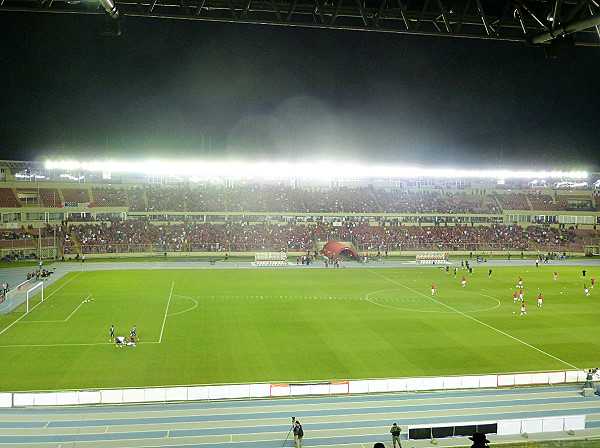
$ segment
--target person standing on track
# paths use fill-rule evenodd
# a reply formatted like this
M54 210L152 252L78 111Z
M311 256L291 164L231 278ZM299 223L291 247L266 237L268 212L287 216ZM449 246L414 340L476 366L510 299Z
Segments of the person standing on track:
M392 428L391 426L390 432L392 436L393 444L393 448L396 448L396 442L398 446L398 448L401 448L400 438L401 428L396 424L398 423L393 423Z
M293 430L295 443L296 444L296 448L302 448L302 439L304 435L303 429L299 421L297 419Z

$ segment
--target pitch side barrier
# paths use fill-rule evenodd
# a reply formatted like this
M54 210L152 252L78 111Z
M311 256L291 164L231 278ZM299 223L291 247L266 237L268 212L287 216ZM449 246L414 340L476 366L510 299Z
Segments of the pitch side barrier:
M15 287L11 288L7 293L3 301L0 299L0 314L7 314L11 312L27 300L27 292L29 285L36 282L35 278L30 280L26 280Z
M470 376L387 379L305 383L270 383L179 387L162 387L131 389L118 389L75 391L29 392L0 393L0 407L15 407L114 404L160 402L205 401L231 399L249 399L258 398L381 393L468 389L585 382L586 378L586 371L559 371L555 372Z

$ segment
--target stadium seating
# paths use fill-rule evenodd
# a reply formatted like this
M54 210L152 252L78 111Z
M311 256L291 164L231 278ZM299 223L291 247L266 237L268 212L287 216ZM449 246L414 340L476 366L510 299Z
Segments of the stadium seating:
M58 189L54 188L39 188L39 192L40 200L44 207L61 207L63 206Z
M63 188L61 189L63 196L65 202L78 203L87 203L91 202L89 192L89 190L81 188Z
M530 207L528 203L527 198L524 194L518 193L505 193L503 194L498 194L497 197L501 206L502 210L530 210Z
M125 193L123 189L103 188L92 188L92 192L93 205L97 207L127 207L127 198Z
M12 188L0 188L0 207L4 208L5 207L7 208L20 207L21 205L16 196Z

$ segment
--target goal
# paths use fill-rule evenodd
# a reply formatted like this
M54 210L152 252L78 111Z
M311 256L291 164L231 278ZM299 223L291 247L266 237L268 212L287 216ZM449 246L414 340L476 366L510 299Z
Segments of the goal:
M44 290L43 283L39 282L36 284L31 288L27 291L26 300L27 305L26 306L26 310L27 314L29 312L29 308L30 298L32 298L41 292L41 302L45 301L44 300Z
M448 254L444 253L434 252L421 252L416 255L416 260L417 264L444 264L448 262Z
M287 265L287 254L284 252L268 252L266 253L255 253L255 260L254 265L259 266L283 266Z

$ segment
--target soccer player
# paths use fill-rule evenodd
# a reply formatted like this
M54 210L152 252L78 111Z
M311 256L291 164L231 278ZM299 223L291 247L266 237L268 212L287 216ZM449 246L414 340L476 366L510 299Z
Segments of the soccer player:
M454 274L456 279L457 273L457 267L454 268Z
M521 313L520 313L521 315L525 314L526 315L525 305L523 301L522 304L521 309Z
M523 300L523 289L521 288L519 292L519 298L523 303L524 298Z
M584 289L586 296L589 296L590 295L589 292L588 288L584 283Z
M541 307L542 305L543 297L541 293L540 293L538 297L538 304L537 302L538 307Z
M593 289L595 281L595 279L593 278L590 279L591 283L591 288Z
M512 303L516 303L518 300L518 294L516 291L514 294L514 302Z
M492 269L489 269L489 278L491 278L492 273Z
M431 288L431 295L433 296L435 292L435 288L434 283L432 283Z
M130 332L130 338L132 339L137 337L136 332L136 326L135 324ZM139 342L139 338L137 338L138 340Z
M123 336L119 336L121 337L116 337L115 342L115 346L120 347L118 346L122 346L126 344L126 338Z
M449 273L449 266L446 266L445 269L446 274L448 275Z
M557 275L558 275L557 271L554 271L554 278L555 282L557 279Z
M114 330L114 326L113 324L110 328L110 340L113 341L115 336Z
M586 272L587 272L584 268L582 271L582 277L585 281Z
M522 287L522 279L523 278L519 277L518 286L521 287Z
M463 275L462 280L462 287L465 287L466 283L466 279Z

